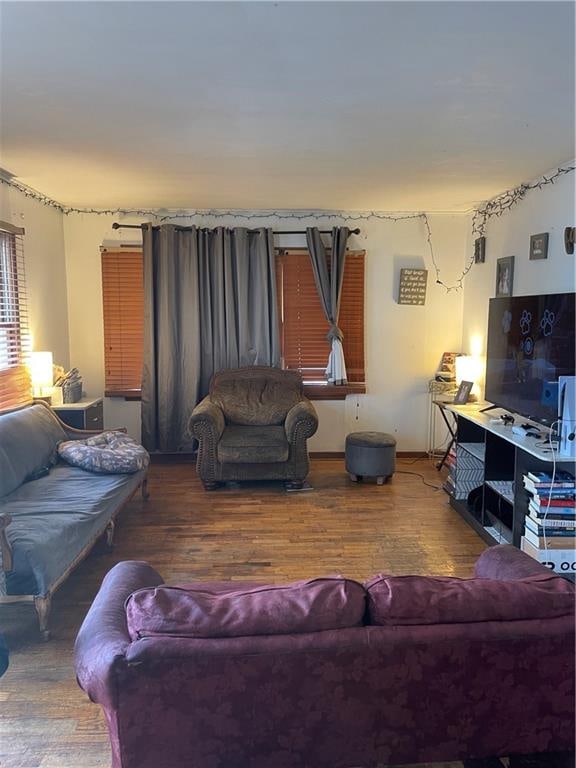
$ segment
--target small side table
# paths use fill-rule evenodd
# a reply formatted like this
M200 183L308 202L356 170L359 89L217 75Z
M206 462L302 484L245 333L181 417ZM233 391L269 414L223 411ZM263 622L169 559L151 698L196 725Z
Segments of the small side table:
M84 397L80 401L73 403L65 403L61 405L53 406L52 409L63 422L69 426L77 429L86 430L103 430L103 398L90 398Z
M437 470L441 470L445 463L452 447L456 439L456 434L455 427L456 429L455 417L451 411L447 411L446 406L449 403L439 400L434 400L433 405L437 406L449 432L450 436L450 441L440 461L436 465ZM449 416L453 418L450 422Z

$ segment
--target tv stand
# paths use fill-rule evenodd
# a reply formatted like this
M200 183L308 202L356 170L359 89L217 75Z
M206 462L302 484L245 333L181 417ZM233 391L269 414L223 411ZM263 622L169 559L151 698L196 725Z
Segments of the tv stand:
M456 420L454 448L450 462L450 472L445 488L450 496L450 504L488 544L507 543L521 547L530 496L524 488L523 477L529 471L552 471L553 457L549 442L549 430L540 427L544 440L513 432L512 425L489 418L478 405L457 406L449 404L444 407L454 414ZM576 476L576 464L573 460L560 457L555 453L557 470L564 470Z

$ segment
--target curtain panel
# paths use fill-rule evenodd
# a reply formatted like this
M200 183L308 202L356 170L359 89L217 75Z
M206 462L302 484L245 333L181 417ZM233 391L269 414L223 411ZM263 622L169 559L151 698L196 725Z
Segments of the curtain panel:
M350 230L346 227L336 227L332 229L332 247L330 269L328 262L328 257L318 228L313 227L306 230L307 243L312 265L316 287L326 317L331 326L327 337L332 346L325 371L328 382L335 385L347 385L347 374L342 343L343 335L341 330L338 326L338 321L346 255L346 246Z
M192 447L187 425L193 408L207 393L212 376L218 370L254 365L278 366L280 360L273 237L270 229L249 230L245 228L183 229L173 225L164 225L158 228L145 227L143 235L144 277L144 358L142 389L142 442L149 451L172 452L186 450Z

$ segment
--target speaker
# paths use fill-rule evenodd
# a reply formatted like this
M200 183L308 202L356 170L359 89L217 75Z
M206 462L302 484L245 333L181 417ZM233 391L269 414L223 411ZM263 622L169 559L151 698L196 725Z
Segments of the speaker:
M558 389L559 387L558 382L553 382L547 381L543 383L541 398L541 403L552 408L558 407Z
M576 458L576 376L560 376L558 383L559 387L558 404L558 418L560 422L559 429L559 444L558 453L559 457L568 458Z

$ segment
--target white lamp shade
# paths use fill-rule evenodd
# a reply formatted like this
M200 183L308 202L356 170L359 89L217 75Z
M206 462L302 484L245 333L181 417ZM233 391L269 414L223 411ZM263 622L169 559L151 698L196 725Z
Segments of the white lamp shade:
M44 351L32 352L30 366L32 383L35 395L42 396L46 388L51 388L53 384L53 357L52 352Z
M455 361L456 375L456 382L458 386L463 381L471 381L474 385L471 393L480 395L480 386L484 378L484 358L480 356L465 355L457 356Z

